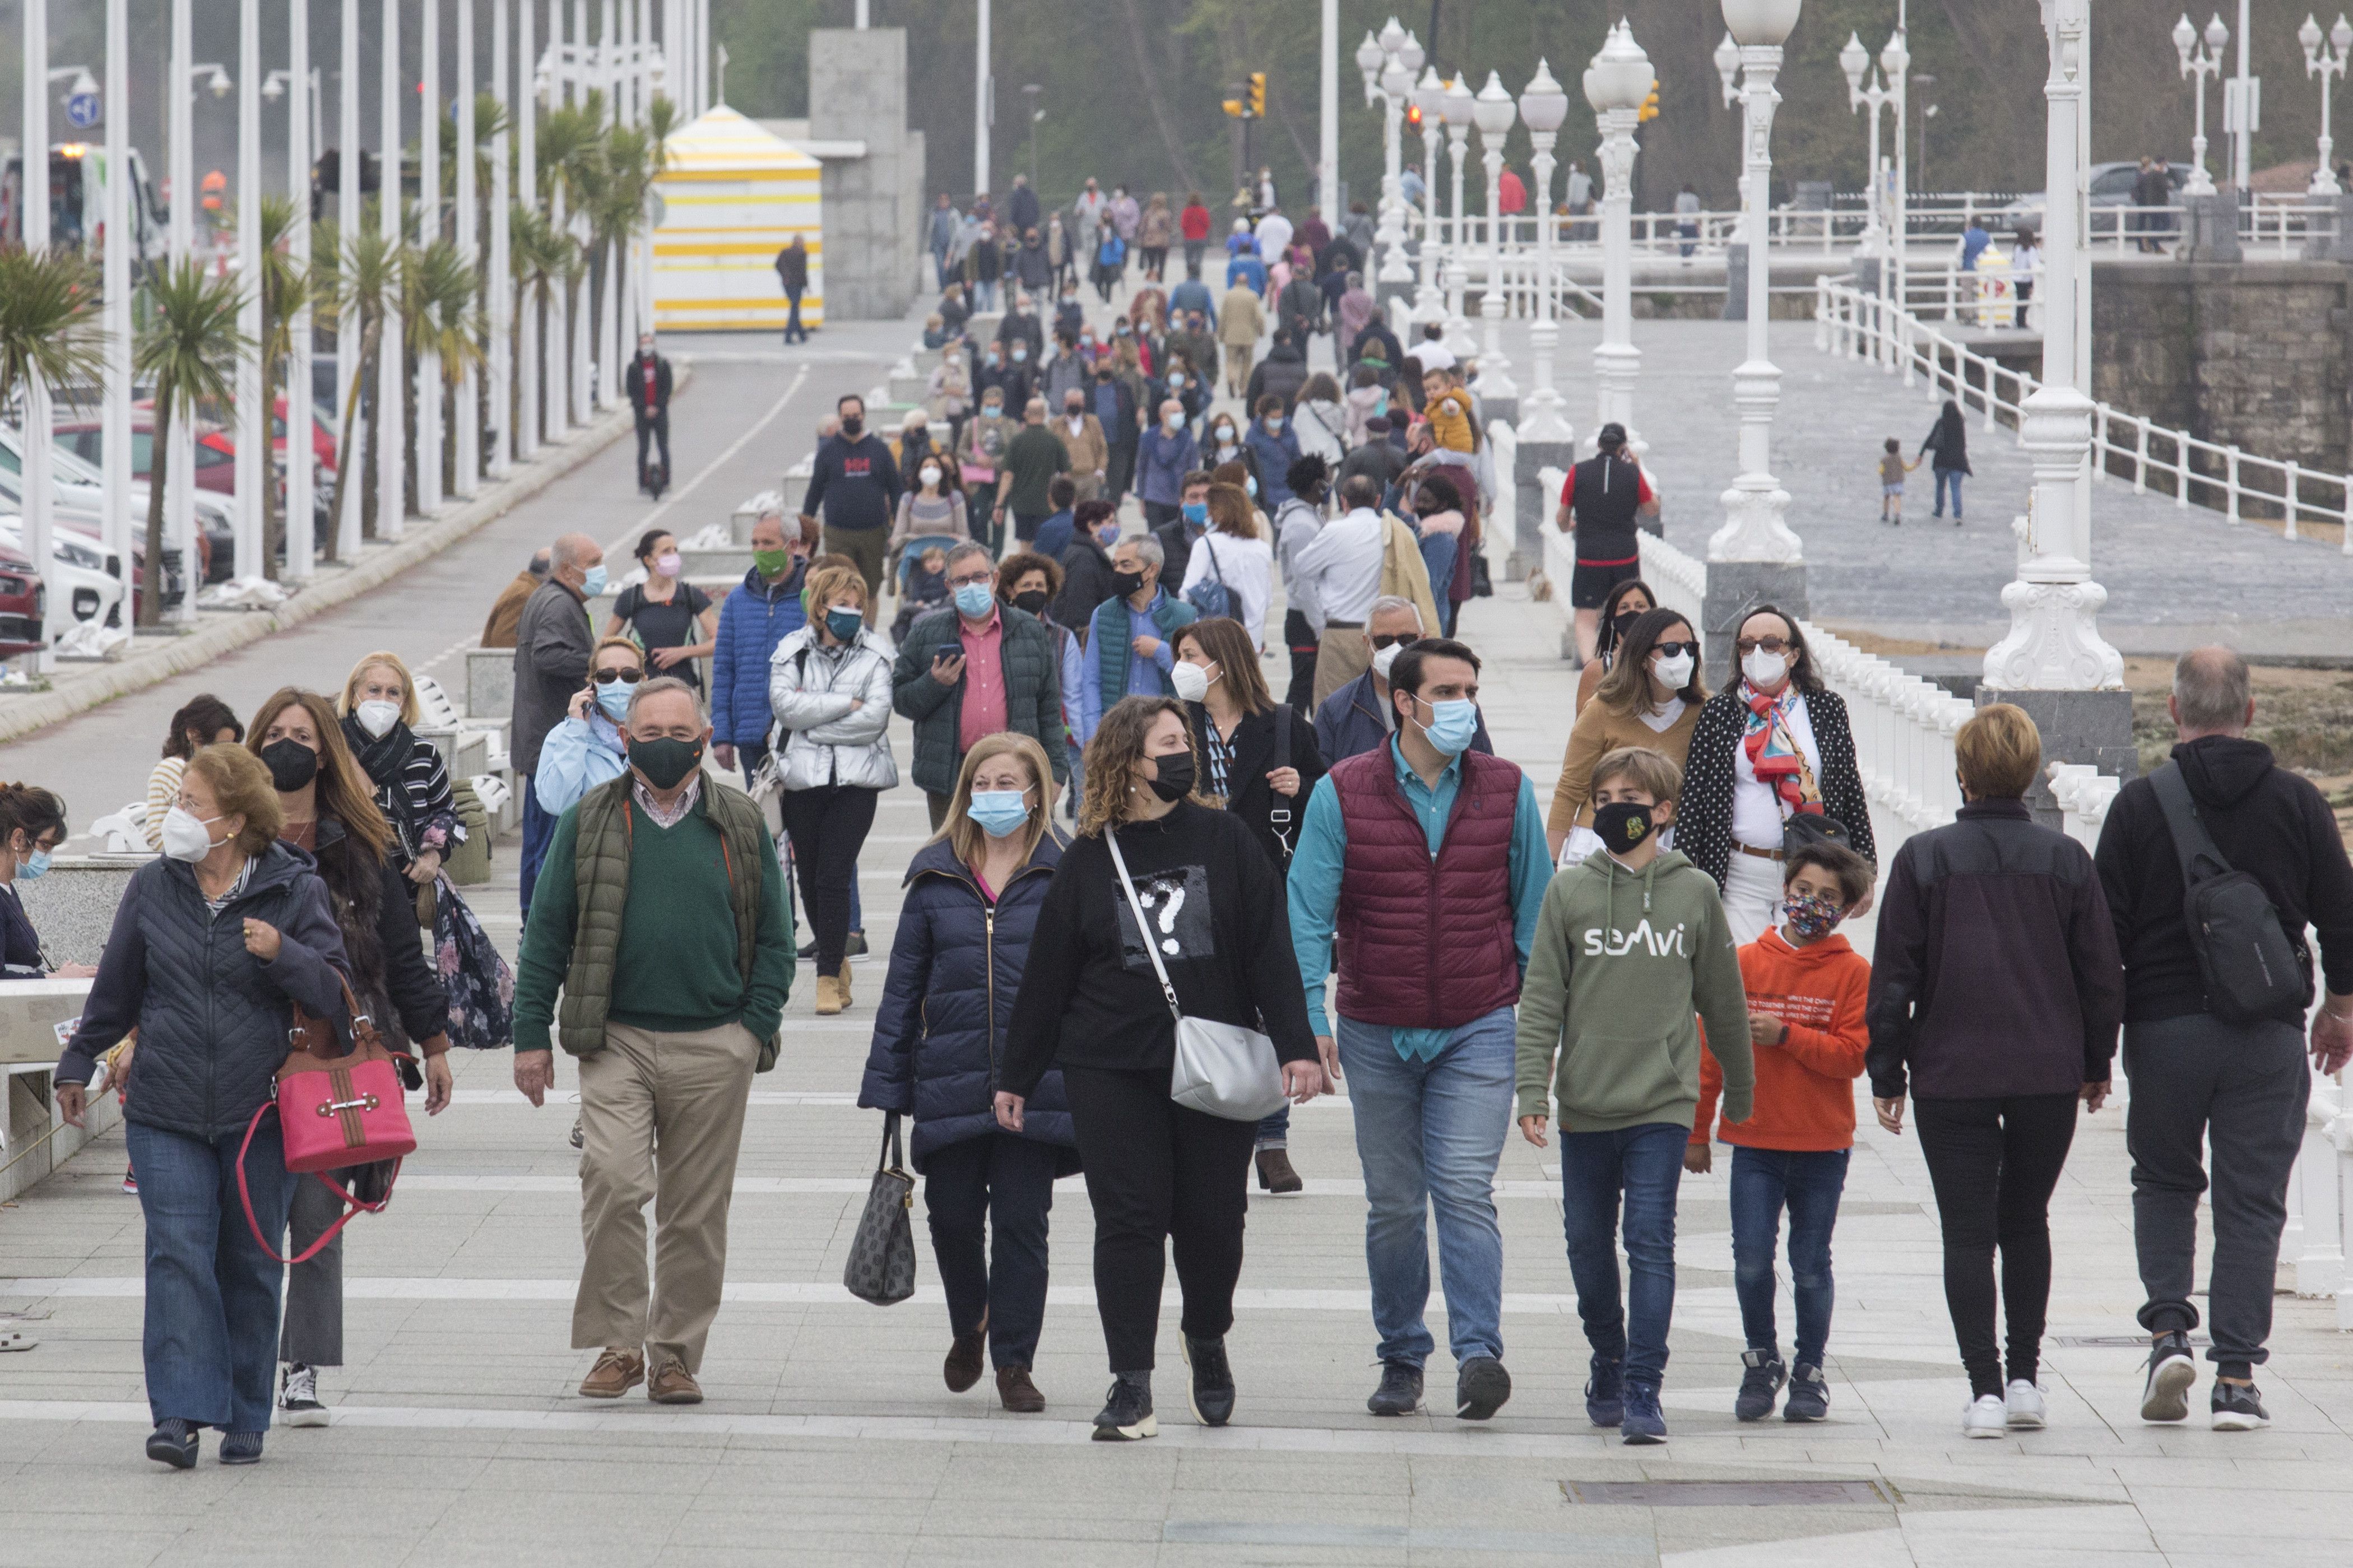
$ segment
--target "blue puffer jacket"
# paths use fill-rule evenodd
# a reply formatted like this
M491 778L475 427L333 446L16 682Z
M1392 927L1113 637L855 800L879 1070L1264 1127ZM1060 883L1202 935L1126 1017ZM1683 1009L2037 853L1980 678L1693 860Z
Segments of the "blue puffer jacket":
M716 636L711 697L711 715L716 742L736 746L765 744L773 723L768 696L771 658L776 647L807 621L801 596L807 569L803 562L776 584L768 584L754 567L723 602Z
M248 881L216 916L208 911L191 865L170 859L153 860L134 873L120 904L75 1036L58 1062L56 1082L87 1084L99 1056L135 1026L141 1031L124 1115L145 1125L210 1139L238 1131L271 1096L273 1079L287 1055L291 1000L326 1020L347 1040L349 1022L343 989L350 961L312 857L289 845L275 842L253 862ZM246 951L243 921L249 917L271 924L282 936L279 956L265 963Z
M886 982L858 1102L861 1107L911 1113L914 1120L910 1153L920 1172L931 1152L997 1131L993 1110L999 1058L1038 914L1062 850L1050 834L1037 847L1029 865L1001 890L992 916L971 873L944 841L926 845L912 861ZM1021 1137L1060 1146L1057 1174L1070 1174L1081 1167L1060 1070L1049 1070L1027 1104Z

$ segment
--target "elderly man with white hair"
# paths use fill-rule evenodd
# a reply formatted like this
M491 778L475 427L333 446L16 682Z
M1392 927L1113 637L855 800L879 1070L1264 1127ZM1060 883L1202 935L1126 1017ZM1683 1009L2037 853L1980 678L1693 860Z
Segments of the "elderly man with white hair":
M628 771L588 792L558 823L541 879L547 895L522 943L515 996L515 1086L535 1108L554 1085L553 1045L577 1058L581 1103L584 1263L573 1319L572 1346L601 1352L579 1390L583 1397L616 1399L642 1383L656 1404L700 1404L698 1372L724 1279L728 1215L752 1074L773 1067L794 971L788 906L773 840L750 798L702 776L709 735L691 687L666 676L639 684L626 713ZM649 1289L645 1205L650 1199L659 1216Z
M545 738L565 719L570 702L586 681L595 638L587 605L606 590L606 571L601 546L584 534L570 533L553 542L549 575L527 598L516 626L510 751L515 773L523 779L520 906L527 924L538 874L555 826L555 816L539 807L532 784Z
M1161 583L1166 555L1157 540L1146 536L1122 540L1112 553L1115 595L1098 605L1090 619L1081 695L1082 731L1092 736L1104 712L1128 695L1174 695L1169 673L1175 659L1169 640L1176 629L1198 617L1193 606L1167 594Z

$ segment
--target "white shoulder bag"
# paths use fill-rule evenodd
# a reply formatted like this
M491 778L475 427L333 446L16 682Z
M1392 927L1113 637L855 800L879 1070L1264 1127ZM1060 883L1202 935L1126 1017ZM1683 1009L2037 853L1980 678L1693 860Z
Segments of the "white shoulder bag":
M1106 827L1104 837L1176 1025L1170 1094L1176 1103L1224 1120L1256 1122L1282 1108L1287 1098L1272 1042L1265 1034L1231 1024L1188 1017L1182 1011L1164 963L1149 921L1126 868L1113 828Z

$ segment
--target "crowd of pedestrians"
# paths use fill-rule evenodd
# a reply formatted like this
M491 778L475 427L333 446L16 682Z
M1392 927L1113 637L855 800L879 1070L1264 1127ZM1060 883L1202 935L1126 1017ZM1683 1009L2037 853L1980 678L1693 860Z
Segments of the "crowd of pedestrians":
M1487 734L1473 602L1498 479L1466 368L1430 338L1405 354L1363 294L1363 240L1272 204L1237 221L1216 274L1206 205L1096 185L1051 214L1019 180L1001 208L938 206L925 233L943 283L939 349L962 393L879 434L852 394L820 430L805 497L757 518L742 583L705 593L671 531L649 529L617 586L593 539L558 537L501 593L483 640L514 649L510 755L522 794L520 960L507 975L444 872L469 829L401 658L370 653L331 696L287 687L245 716L207 697L174 714L149 793L157 859L133 875L56 1082L71 1120L98 1079L121 1092L147 1237L148 1454L185 1467L209 1425L227 1463L259 1459L269 1423L323 1424L321 1373L343 1363L340 1195L254 1131L291 1026L375 1022L432 1114L450 1102L452 1046L512 1046L514 1085L536 1107L575 1058L584 1252L571 1340L596 1356L579 1394L692 1405L723 1282L748 1087L792 1043L797 919L807 920L816 1016L845 1013L863 939L860 863L885 792L921 788L932 834L907 862L858 1103L911 1129L949 1325L944 1382L1038 1413L1054 1182L1083 1175L1110 1388L1094 1436L1149 1438L1165 1261L1175 1258L1187 1407L1218 1426L1242 1397L1229 1351L1250 1186L1287 1195L1330 1175L1292 1162L1290 1109L1345 1089L1365 1194L1376 1416L1424 1408L1432 1224L1458 1417L1487 1421L1510 1401L1495 1180L1509 1131L1557 1154L1592 1422L1637 1445L1665 1441L1679 1186L1726 1145L1745 1420L1828 1416L1832 1241L1864 1076L1881 1128L1919 1137L1936 1193L1971 1437L2045 1423L2040 1358L2052 1265L2047 1207L2080 1115L2101 1109L2124 1037L2151 1421L2187 1416L2199 1195L2213 1186L2213 1424L2258 1426L2273 1270L2310 1075L2353 1056L2353 868L2319 794L2251 740L2247 668L2221 648L2185 654L2174 675L2175 760L2120 795L2095 855L2033 819L2042 738L2017 707L1983 707L1956 738L1961 814L1880 861L1849 717L1791 614L1750 605L1723 690L1709 690L1699 629L1640 579L1636 531L1657 496L1615 426L1567 478L1555 525L1576 534L1575 630L1584 664L1549 804ZM10 976L50 972L12 884L41 873L66 827L62 801L0 787L0 931ZM2260 895L2229 906L2269 988L2185 910L2221 872ZM1785 1245L1796 1318L1785 1357L1774 1292ZM1873 962L1838 928L1876 916Z

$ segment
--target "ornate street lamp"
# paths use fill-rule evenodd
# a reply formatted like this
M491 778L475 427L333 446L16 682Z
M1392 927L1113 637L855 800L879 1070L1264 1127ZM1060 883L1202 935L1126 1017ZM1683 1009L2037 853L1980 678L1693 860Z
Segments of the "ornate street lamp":
M1403 110L1423 53L1412 36L1392 16L1377 36L1368 33L1355 56L1365 81L1367 105L1377 100L1383 110L1384 172L1375 243L1381 254L1377 278L1385 293L1392 293L1411 283L1413 275L1405 257L1405 225L1401 182L1401 141Z
M2297 35L2304 54L2308 78L2316 75L2320 80L2321 108L2319 133L2316 140L2317 162L2307 192L2314 195L2336 195L2339 189L2333 168L2333 142L2330 132L2331 78L2343 79L2347 73L2349 52L2353 52L2353 25L2342 12L2327 36L2332 49L2322 48L2323 36L2317 22L2309 12Z
M1517 386L1509 374L1509 362L1501 346L1500 334L1506 310L1504 272L1504 217L1500 206L1504 141L1517 118L1517 106L1493 70L1474 100L1473 116L1480 133L1486 187L1487 225L1484 277L1482 300L1482 342L1478 358L1479 373L1474 386L1492 419L1504 406L1516 417Z
M1598 425L1616 422L1627 427L1630 443L1639 455L1643 446L1633 435L1633 388L1640 371L1641 353L1630 342L1630 237L1631 179L1637 150L1634 135L1652 77L1652 64L1632 37L1629 23L1613 26L1584 75L1584 88L1600 132L1599 157L1603 175L1602 227L1604 267L1602 340L1593 353L1598 397Z
M2179 56L2180 76L2194 82L2195 107L2192 169L2184 187L2184 195L2211 195L2217 190L2206 165L2208 141L2205 131L2204 93L2207 78L2218 75L2222 68L2222 53L2231 35L2217 13L2213 13L2203 36L2204 48L2199 50L2200 36L2184 12L2171 35Z
M1878 79L1866 87L1872 59L1857 34L1851 32L1849 43L1841 50L1840 62L1850 87L1850 111L1869 108L1868 197L1866 227L1862 241L1862 255L1875 261L1875 293L1883 313L1890 294L1892 252L1901 245L1891 246L1889 229L1883 211L1887 200L1887 175L1880 151L1880 110L1893 107L1900 125L1908 55L1902 31L1893 34L1879 57L1881 69ZM1873 336L1873 358L1881 357L1883 339Z
M1416 326L1444 321L1445 309L1437 277L1439 149L1441 135L1446 84L1440 79L1433 66L1426 66L1410 96L1421 117L1423 196L1419 258L1419 264L1415 300L1410 319Z
M1523 451L1535 443L1556 442L1566 446L1573 440L1573 430L1562 414L1563 401L1554 384L1554 357L1559 331L1553 313L1556 283L1553 269L1556 225L1550 198L1556 137L1567 111L1568 99L1549 71L1547 63L1540 58L1538 70L1518 99L1519 118L1529 127L1533 147L1533 208L1538 216L1535 269L1535 320L1530 330L1535 386L1525 401L1519 432Z
M1740 67L1744 130L1744 226L1747 241L1746 291L1746 359L1734 371L1734 397L1739 418L1739 476L1721 498L1727 521L1709 540L1709 560L1797 563L1802 560L1802 543L1783 520L1790 499L1770 472L1769 434L1779 395L1780 373L1768 357L1769 256L1767 243L1771 167L1770 137L1774 111L1780 100L1774 84L1782 61L1784 42L1799 18L1801 0L1722 0L1721 8Z
M1451 169L1451 214L1442 263L1445 310L1445 339L1448 349L1460 359L1469 358L1475 351L1461 308L1468 278L1466 257L1463 172L1470 130L1477 111L1477 100L1459 73L1448 85L1440 101L1440 113L1446 129Z

